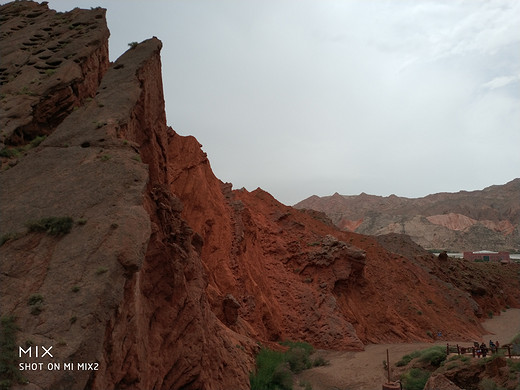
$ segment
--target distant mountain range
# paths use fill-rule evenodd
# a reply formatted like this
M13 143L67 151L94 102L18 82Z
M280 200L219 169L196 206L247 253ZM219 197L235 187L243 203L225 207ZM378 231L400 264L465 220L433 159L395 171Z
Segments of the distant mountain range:
M386 197L364 194L349 196L337 194L324 197L312 196L293 206L299 209L310 209L323 212L341 229L369 235L379 235L391 233L399 233L408 235L418 244L427 249L441 249L453 251L476 250L482 249L518 251L520 247L520 177L502 185L494 185L478 191L462 191L455 193L440 193L412 199L393 195Z

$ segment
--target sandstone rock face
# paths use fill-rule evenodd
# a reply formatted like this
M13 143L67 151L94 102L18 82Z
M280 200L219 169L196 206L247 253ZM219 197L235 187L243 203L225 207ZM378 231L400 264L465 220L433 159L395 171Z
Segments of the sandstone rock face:
M168 131L165 120L160 63L160 41L152 39L123 55L107 72L93 99L71 113L41 145L31 150L13 167L1 173L1 189L2 237L11 237L1 248L0 302L3 314L15 315L19 328L18 341L28 340L37 345L53 345L54 359L61 362L90 362L99 364L98 371L28 371L25 377L40 389L124 389L177 388L196 389L239 388L248 383L248 376L252 366L253 342L225 328L211 311L205 293L207 281L198 255L193 245L194 233L180 217L182 205L169 189L166 180L167 158L162 151L167 147ZM26 231L25 223L55 216L69 216L76 221L70 233L56 236ZM38 313L28 304L34 296L41 297Z
M453 388L455 390L459 388L466 389L494 388L511 389L516 389L520 383L514 369L508 365L504 357L496 357L488 361L484 361L476 359L466 364L453 367L449 369L441 369L439 373L431 377L424 389L444 389L443 384L448 383L458 386ZM452 389L450 386L445 388ZM428 385L431 381L430 388Z
M424 388L424 390L461 390L461 388L453 383L443 375L432 375L428 380Z
M357 196L342 196L336 193L332 196L320 198L313 196L299 203L295 207L315 210L325 212L339 228L364 234L375 235L395 233L409 235L415 242L428 249L445 249L459 252L483 249L494 250L520 250L520 207L518 201L520 197L520 178L501 186L492 186L480 191L449 193L440 193L417 199L401 198L394 195L383 197L364 194Z
M0 13L2 20L0 31L2 42L0 49L0 72L2 109L0 113L0 146L9 145L24 145L37 136L50 134L59 123L85 100L93 97L102 78L108 67L108 39L109 33L105 19L105 9L83 10L78 9L65 13L59 13L48 9L47 5L26 1L9 3L0 7Z
M517 306L520 296L516 291L515 266L508 270L507 289L494 293L493 281L486 282L485 273L499 279L501 270L474 270L479 282L472 283L471 270L458 263L450 264L450 275L446 276L446 266L416 244L399 236L387 239L390 244L365 236L336 230L319 214L298 211L283 205L261 189L253 191L233 190L230 184L223 184L213 174L207 157L194 137L170 136L169 155L184 157L170 160L171 188L184 204L182 215L203 241L201 257L209 277L207 293L214 312L225 322L222 302L229 293L240 303L237 322L232 328L242 334L252 336L265 342L287 339L305 340L320 348L363 348L361 343L412 340L432 340L428 335L440 330L454 339L476 336L482 331L475 319L494 307ZM483 283L491 294L473 297L471 293L478 283ZM458 278L461 291L453 285ZM446 322L447 312L454 321Z
M201 255L209 276L208 295L214 311L222 321L229 323L229 319L223 308L222 302L229 293L239 302L238 319L232 328L241 333L265 341L280 341L286 339L305 340L323 348L363 348L362 342L337 303L333 293L334 286L343 283L356 286L363 273L364 256L361 250L324 235L336 229L318 222L311 217L284 206L260 189L250 193L246 191L232 191L230 185L223 184L214 176L206 156L194 138L175 135L170 140L168 153L172 156L184 156L170 160L170 182L173 190L184 204L182 215L193 229L201 236L204 243ZM318 231L308 231L307 223L319 226Z

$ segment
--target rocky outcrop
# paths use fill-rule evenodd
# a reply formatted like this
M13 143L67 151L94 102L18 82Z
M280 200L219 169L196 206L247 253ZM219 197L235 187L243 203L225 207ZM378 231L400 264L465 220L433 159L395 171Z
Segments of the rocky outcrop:
M439 330L455 339L476 336L481 332L477 319L493 307L517 306L520 296L514 292L516 287L514 266L508 271L510 288L482 297L473 297L470 292L474 286L467 278L471 271L466 270L464 290L457 289L453 284L459 273L457 266L447 280L442 279L446 266L412 241L389 237L390 246L373 238L337 230L319 213L301 212L281 204L263 190L232 190L231 184L223 184L214 176L206 155L194 137L170 136L169 155L184 157L170 160L170 186L184 205L182 215L204 243L201 250L201 257L209 278L207 293L213 310L223 322L231 323L224 312L224 300L230 293L240 305L236 322L231 329L266 342L287 339L305 340L320 348L363 348L361 343L412 340L432 340L429 335ZM446 322L447 312L454 321ZM483 274L488 271L475 271L479 276Z
M85 101L94 97L98 86L109 65L108 56L108 39L109 33L105 19L105 10L100 8L89 10L76 9L66 13L61 13L48 9L47 5L29 1L8 3L0 7L0 13L2 20L0 31L2 42L0 49L0 73L2 110L0 112L0 147L25 145L36 137L50 134L58 124Z
M326 213L339 228L364 234L379 235L396 233L409 235L418 244L428 249L443 249L460 252L483 249L494 250L520 250L520 209L517 200L520 196L520 178L501 186L492 186L480 191L434 194L423 198L411 199L394 196L384 197L363 194L356 196L343 196L336 193L332 196L320 198L313 196L295 205L296 208L312 209Z
M513 365L507 364L505 357L493 357L492 359L486 360L473 359L465 363L462 363L453 359L444 366L437 370L429 379L424 388L426 390L447 390L470 389L492 388L511 389L517 389L520 383L518 376L515 372Z
M43 143L28 152L15 166L1 173L0 201L3 222L0 231L4 240L1 250L0 302L3 313L15 316L19 329L18 340L53 347L54 362L89 362L96 365L97 371L27 371L23 376L39 388L48 389L72 388L121 389L177 388L196 389L239 388L247 383L255 344L225 327L212 312L205 295L207 281L197 250L197 237L180 216L182 205L166 185L168 157L165 153L168 141L162 90L160 56L161 42L154 38L125 53L107 72L93 99L71 113ZM56 235L27 231L26 225L43 217L71 217L75 223L67 234ZM38 311L33 308L34 297L38 298Z
M364 259L362 251L332 237L326 238L326 231L335 232L334 228L318 222L310 216L298 212L277 202L272 196L259 189L251 193L245 190L232 191L231 186L222 183L214 176L206 155L200 148L200 144L192 137L174 136L170 138L169 155L184 157L170 160L170 180L171 188L184 204L182 215L203 240L201 256L209 276L208 295L214 311L223 322L230 324L238 332L267 342L287 339L304 340L322 348L363 348L363 344L334 298L333 290L336 285L343 284L357 285L362 278ZM229 295L233 296L240 308L233 306L238 314L237 320L229 316ZM320 230L313 232L309 224L318 226Z
M461 388L452 382L443 375L432 375L428 380L426 384L425 385L424 390L461 390Z

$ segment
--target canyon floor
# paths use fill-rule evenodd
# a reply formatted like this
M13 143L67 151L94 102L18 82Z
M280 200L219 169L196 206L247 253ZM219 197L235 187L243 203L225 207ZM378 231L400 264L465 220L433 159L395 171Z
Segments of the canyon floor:
M386 379L386 372L383 366L383 362L386 358L386 350L389 349L390 359L390 364L393 365L405 355L414 351L431 347L433 343L400 343L396 344L368 344L363 352L351 352L319 350L315 353L316 357L320 356L329 361L329 365L310 369L303 372L296 378L296 383L311 383L313 390L370 390L379 389ZM497 340L502 344L510 342L514 336L520 332L520 309L510 309L500 315L487 320L483 324L489 334L483 335L481 341ZM453 344L471 345L467 342L441 340L434 343L438 345ZM400 379L392 377L392 380Z

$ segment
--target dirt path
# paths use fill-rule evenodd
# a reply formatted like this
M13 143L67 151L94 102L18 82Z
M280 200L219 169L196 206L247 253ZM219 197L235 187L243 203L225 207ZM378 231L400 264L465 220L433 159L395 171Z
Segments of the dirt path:
M383 360L386 360L386 350L389 349L391 365L413 351L431 347L433 343L405 343L401 344L370 344L365 347L365 351L357 352L326 351L322 350L316 351L315 357L320 356L329 361L329 365L322 367L318 367L305 371L298 375L296 383L302 383L306 382L312 385L313 390L371 390L380 389L386 378L386 372L383 366ZM483 336L482 341L497 340L502 344L510 342L514 335L520 333L520 309L512 309L484 322L484 327L490 334ZM446 345L446 340L435 344ZM458 343L454 341L449 343Z
M516 334L520 333L520 309L510 309L500 315L488 320L483 324L485 328L490 334L483 336L483 340L487 343L491 340L495 341L498 340L502 344L509 343Z

